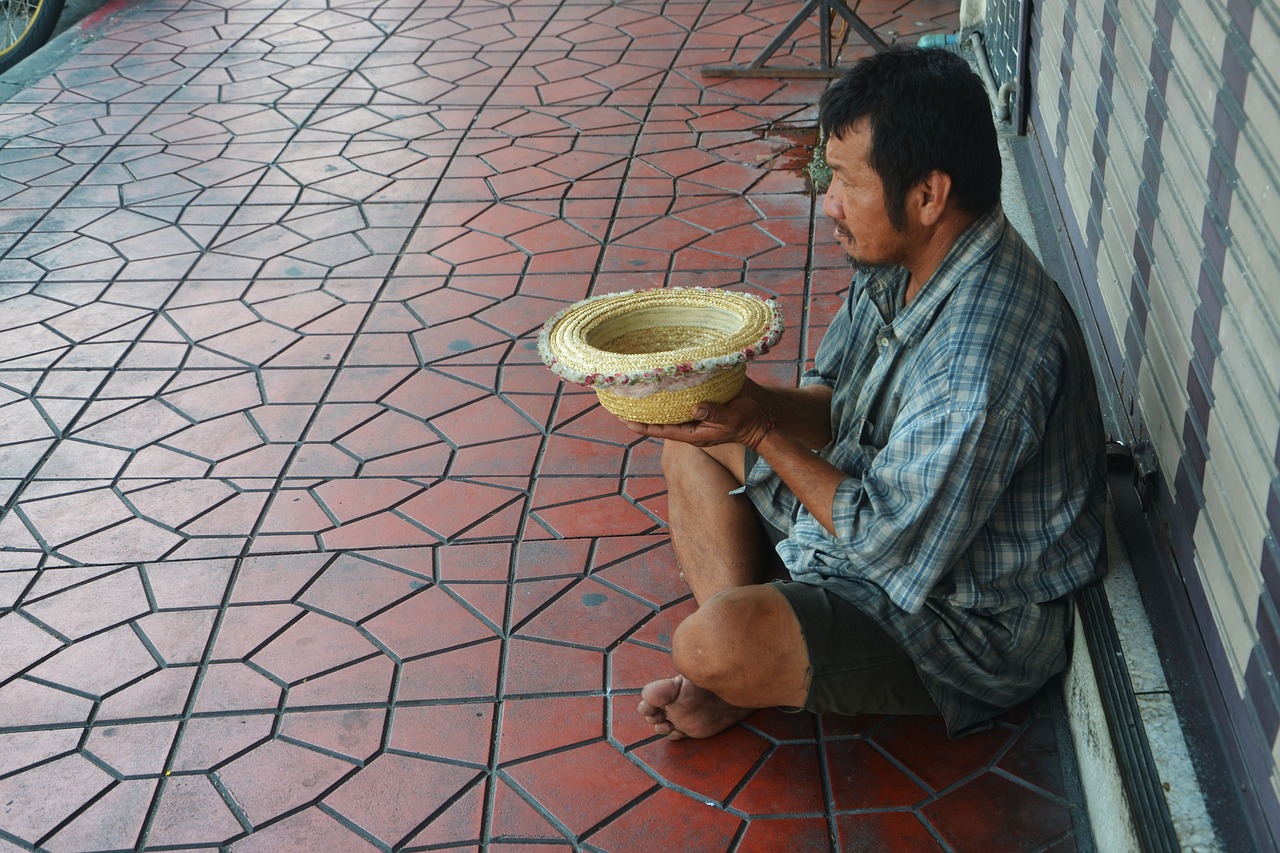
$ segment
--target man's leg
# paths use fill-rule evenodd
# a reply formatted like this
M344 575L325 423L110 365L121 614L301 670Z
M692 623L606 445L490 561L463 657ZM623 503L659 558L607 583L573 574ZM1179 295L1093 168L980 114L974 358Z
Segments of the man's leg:
M810 668L808 652L801 627L788 600L772 585L762 584L727 589L713 596L679 626L673 639L673 659L679 676L652 682L643 689L639 711L657 732L675 739L683 737L710 737L742 719L756 709L775 706L803 707L809 691Z
M768 581L771 550L749 499L742 495L729 495L743 483L744 452L740 445L725 445L704 449L668 440L663 447L662 466L668 490L668 513L673 546L683 575L699 604L724 589Z
M744 459L740 446L726 445L705 450L675 442L664 444L663 467L667 479L670 522L677 559L700 608L680 625L673 639L673 657L678 676L649 683L643 690L639 710L658 732L673 737L707 737L725 729L757 708L779 705L803 706L808 689L809 663L805 641L793 609L782 594L766 584L771 569L770 547L748 498L727 494L742 484Z

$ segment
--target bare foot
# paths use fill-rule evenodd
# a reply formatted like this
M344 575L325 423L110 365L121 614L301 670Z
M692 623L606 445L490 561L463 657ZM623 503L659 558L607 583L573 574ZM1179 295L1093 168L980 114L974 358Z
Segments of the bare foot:
M717 734L750 714L755 709L743 708L729 704L711 692L697 686L680 675L655 681L645 686L642 691L638 711L654 727L656 732L674 740L685 738L706 738Z

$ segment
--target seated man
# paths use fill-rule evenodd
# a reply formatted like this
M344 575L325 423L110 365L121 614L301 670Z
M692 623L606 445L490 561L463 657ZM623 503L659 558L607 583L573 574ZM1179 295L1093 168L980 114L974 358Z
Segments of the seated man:
M751 384L726 407L700 403L697 421L673 426L627 424L634 432L663 439L673 547L699 608L680 625L672 641L675 676L647 684L638 710L660 732L673 738L712 736L760 707L787 706L819 713L941 713L952 737L987 727L992 717L1030 697L1067 662L1072 593L1101 575L1105 489L1101 422L1089 358L1075 316L1060 290L1007 221L999 204L1000 157L985 88L962 59L945 51L907 49L878 54L862 62L825 93L819 110L833 180L822 205L855 269L852 288L798 389Z

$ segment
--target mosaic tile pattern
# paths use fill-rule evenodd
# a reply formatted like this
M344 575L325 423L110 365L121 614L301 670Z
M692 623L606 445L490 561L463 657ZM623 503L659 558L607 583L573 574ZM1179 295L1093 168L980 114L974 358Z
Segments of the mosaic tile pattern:
M803 180L797 143L811 127L822 82L702 80L699 64L757 50L789 6L764 3L250 3L113 2L81 28L90 38L51 75L0 106L0 734L0 849L95 850L733 849L1074 850L1079 807L1064 784L1050 708L1020 708L990 732L950 744L934 719L822 719L762 711L713 742L673 744L654 737L633 713L641 685L669 672L669 635L694 605L673 569L656 443L636 440L582 392L561 386L538 360L533 339L544 318L589 293L659 285L734 285L777 296L794 322L783 346L757 367L760 377L793 382L836 306L848 276ZM861 4L884 32L954 30L957 3ZM793 45L795 61L816 61L815 27Z

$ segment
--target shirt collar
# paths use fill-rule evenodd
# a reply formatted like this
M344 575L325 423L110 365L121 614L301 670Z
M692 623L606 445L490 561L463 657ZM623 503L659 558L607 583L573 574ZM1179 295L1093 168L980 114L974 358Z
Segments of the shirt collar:
M984 258L1004 235L1007 224L1001 204L995 204L992 209L975 221L954 243L936 270L909 305L901 308L902 290L908 277L904 275L898 278L899 286L895 295L897 311L893 324L895 335L905 346L914 345L923 337L967 270Z

